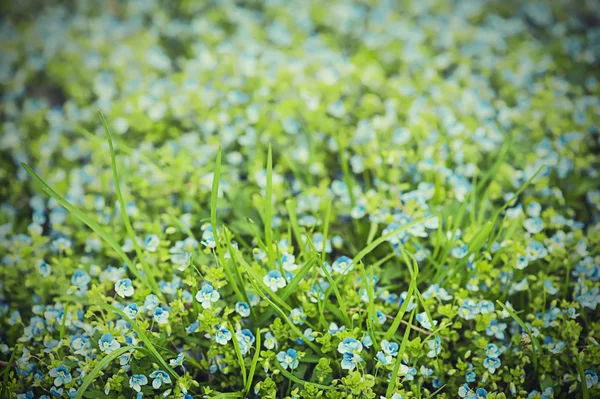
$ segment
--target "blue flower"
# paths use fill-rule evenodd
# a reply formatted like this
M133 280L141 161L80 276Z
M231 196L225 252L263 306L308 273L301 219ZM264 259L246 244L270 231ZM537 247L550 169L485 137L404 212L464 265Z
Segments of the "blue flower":
M166 384L170 384L171 380L169 376L165 371L161 370L156 370L150 374L150 378L154 378L153 379L152 385L154 389L157 389L161 387L163 383Z
M198 320L195 321L187 327L186 326L186 331L189 335L190 334L197 332L199 329L200 325Z
M130 377L129 382L129 386L137 392L141 392L141 386L146 385L148 384L148 380L146 376L141 374L135 374Z
M81 269L77 269L74 273L71 279L72 284L83 290L87 290L87 286L91 280L90 276L85 271Z
M101 351L105 352L105 353L109 354L113 351L120 348L120 343L114 339L113 335L109 333L104 333L101 337L98 342Z
M589 370L585 370L584 372L585 382L588 388L592 388L594 385L598 384L598 376L595 371Z
M157 235L153 234L146 237L145 242L145 246L147 251L151 252L155 252L158 247L160 243L160 239Z
M154 312L153 319L159 324L163 325L168 323L169 313L169 312L160 307L157 307Z
M521 270L525 269L528 265L528 258L525 256L520 256L517 258L516 267L517 269Z
M280 363L283 368L286 369L289 367L292 370L297 368L299 364L299 360L297 359L298 355L296 349L290 348L285 351L280 351L277 355L277 359Z
M249 304L246 302L238 301L236 304L235 309L238 314L243 317L249 317L251 312Z
M441 344L439 336L436 336L433 340L429 340L425 342L429 347L429 352L427 353L427 357L431 358L435 358L441 351Z
M338 352L342 354L349 353L359 353L362 351L363 347L362 343L356 339L354 338L348 337L341 341L338 345Z
M333 271L340 274L344 275L348 273L349 271L353 269L354 266L352 260L346 256L341 256L334 261L331 266Z
M398 344L394 342L390 342L384 339L381 343L381 348L384 353L391 356L396 356L398 353L399 348Z
M383 366L392 364L393 361L393 357L389 355L387 355L382 351L378 351L376 355L376 358Z
M184 353L179 353L177 357L173 359L170 359L169 363L171 367L174 367L183 366L184 356L185 358Z
M54 378L54 385L58 387L64 384L68 384L72 379L69 369L66 365L63 364L59 366L50 370L49 375Z
M222 345L226 345L228 341L230 341L232 337L231 333L226 327L222 326L218 326L217 328L217 332L215 334L215 341L220 344Z
M346 352L343 354L343 358L341 362L341 368L344 369L351 371L355 369L358 363L363 362L363 358L358 354L356 353Z
M272 270L267 273L263 279L264 284L270 289L274 292L278 291L277 290L286 286L286 280L283 278L281 273L277 270Z
M306 316L301 308L296 308L292 310L290 314L290 318L294 324L299 325L303 325L306 320Z
M457 247L453 248L451 252L454 257L458 259L461 259L465 257L468 253L468 245L464 244Z
M123 298L133 296L134 292L134 288L133 287L132 282L130 279L126 278L126 279L119 280L115 285L115 290L117 294Z
M132 303L124 308L123 310L126 315L131 319L135 319L139 313L139 309L137 304L136 303Z
M341 332L345 330L345 326L338 327L337 323L331 322L329 326L328 333L332 335L334 335L339 332Z
M271 350L277 347L277 341L276 339L270 331L267 331L264 337L264 344L267 349Z
M202 306L205 310L211 307L212 303L218 301L220 297L220 294L214 288L211 284L207 283L202 286L201 290L198 291L196 295L196 300L201 303Z
M465 380L467 383L471 383L475 382L476 377L476 373L473 371L468 371L465 375Z
M181 253L175 253L171 255L171 262L175 265L177 270L182 271L186 270L190 265L191 263L192 257L190 252L185 252Z
M382 311L378 310L376 310L376 314L375 316L377 321L380 325L385 324L386 320L387 320L386 316Z
M492 374L494 374L497 369L501 366L501 361L497 358L491 357L487 357L484 359L483 366Z
M544 288L546 292L550 295L554 295L558 293L558 288L555 287L551 281L546 279L544 282Z
M144 308L147 310L154 310L159 304L159 300L157 296L153 294L150 294L146 296L144 304Z
M51 273L51 269L50 265L43 260L39 260L37 264L37 269L38 273L44 277L48 277Z
M486 329L486 334L489 336L493 336L498 339L503 340L505 339L505 335L504 332L507 328L507 324L505 323L499 323L497 319L492 319Z
M417 322L418 321L421 325L422 327L428 330L430 330L438 323L435 319L432 325L432 323L428 316L426 312L422 312L416 315Z

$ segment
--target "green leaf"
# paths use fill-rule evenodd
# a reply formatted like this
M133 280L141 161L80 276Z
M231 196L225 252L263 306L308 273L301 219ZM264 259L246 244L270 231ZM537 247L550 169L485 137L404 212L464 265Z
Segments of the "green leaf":
M235 333L235 329L231 323L229 321L229 325L230 329L233 333L232 341L237 358L241 371L244 386L248 385L247 384L247 376L245 364L243 356Z
M282 374L283 375L290 380L300 385L304 386L305 384L309 384L314 386L319 389L326 390L334 390L335 388L336 387L322 385L317 383L305 381L295 376L294 375L283 368L277 360L275 363L276 366Z
M256 333L256 346L255 351L250 368L244 391L244 397L246 397L250 391L255 373L260 355L261 341L260 328L257 328Z
M124 252L121 247L107 231L95 221L88 216L82 211L70 203L62 196L55 191L38 175L26 164L22 162L22 165L30 176L42 187L42 190L64 207L67 211L89 227L96 233L114 250L124 263L130 266L128 269L147 287L153 292L155 292L155 288L151 286L135 267L134 263L132 261Z
M158 297L164 300L164 296L157 283L154 277L153 272L150 266L146 261L143 253L131 224L129 217L126 211L126 204L121 191L116 160L116 156L113 145L110 129L101 111L99 111L100 116L106 133L109 146L114 183L117 196L120 207L120 213L127 232L131 240L138 259L142 265L144 272L148 279L149 284L153 287L153 291L157 294Z
M131 350L139 350L141 347L133 346L125 346L111 352L111 353L101 359L95 366L84 378L80 387L79 387L75 396L73 399L81 399L83 395L87 389L96 379L104 368L106 366L111 362L120 356L127 352Z
M386 397L390 398L396 389L397 379L402 358L408 344L410 331L411 329L413 317L415 313L416 307L412 312L407 326L406 327L397 357L392 370L392 374L386 392Z

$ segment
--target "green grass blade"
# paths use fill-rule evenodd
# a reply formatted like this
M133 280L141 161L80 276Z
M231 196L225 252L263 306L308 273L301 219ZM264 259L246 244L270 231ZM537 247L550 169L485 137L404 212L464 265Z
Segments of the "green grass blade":
M130 266L128 269L145 285L152 291L156 293L154 289L139 272L135 267L132 260L128 257L111 235L101 226L82 211L70 203L62 196L54 190L38 175L26 164L22 162L22 165L29 175L41 186L43 191L53 198L71 214L85 224L102 238L117 254L124 263Z
M121 310L113 306L103 302L94 302L93 304L104 309L119 315L124 319L131 324L133 330L134 330L145 345L149 352L157 361L161 365L163 369L176 379L180 377L165 360L160 354L157 350L155 346L142 329Z
M321 254L321 258L324 262L326 255L326 248L327 248L326 244L328 237L329 231L329 227L331 219L332 200L331 199L328 203L325 219L323 231L323 246Z
M437 394L443 390L446 386L446 384L443 385L427 397L427 399L430 399L436 397Z
M396 229L375 240L368 245L355 256L352 263L356 264L371 252L378 246L385 241L391 237L413 226L424 222L433 216L431 216L424 218L411 222Z
M540 347L539 341L537 339L530 331L529 329L522 319L511 309L501 302L497 300L497 304L499 305L517 322L530 338L533 345L532 358L533 358L534 368L537 373L537 357Z
M331 386L327 386L312 382L308 382L301 379L295 376L291 373L283 368L279 363L280 362L275 362L276 367L277 367L282 374L284 376L293 382L303 386L306 384L309 384L314 386L319 389L324 390L331 390L335 389L335 388Z
M398 374L403 355L406 349L409 339L408 339L410 332L412 324L413 317L415 313L416 307L412 312L405 330L398 354L393 368L392 373L386 392L386 397L390 398L396 389L397 379Z
M104 367L114 360L128 351L132 350L139 350L140 348L136 346L125 346L111 352L111 353L101 359L91 371L90 373L85 376L80 387L79 387L75 396L73 399L81 399L88 388L96 379L99 375Z
M288 212L288 215L291 227L297 242L299 250L298 258L303 257L306 262L305 246L300 230L295 209L296 204L294 200L287 200L285 204L286 204L286 208Z
M250 391L255 373L260 355L261 345L261 341L260 328L257 328L256 333L256 346L255 351L249 371L247 380L245 386L244 393L244 397L246 397Z
M121 191L115 152L113 145L111 132L107 122L100 110L99 113L106 133L109 146L114 184L118 200L120 206L121 216L127 232L133 244L134 249L141 264L144 272L147 277L148 281L152 286L154 290L158 292L157 296L164 300L164 296L160 290L153 274L153 272L150 266L146 261L143 253L126 211L126 204Z
M265 240L269 265L271 270L275 269L275 261L273 252L272 231L271 227L273 215L272 202L272 174L273 170L272 151L270 143L268 149L267 162L266 189L264 218Z
M313 350L318 354L322 356L322 351L312 342L310 341L298 327L291 322L289 315L284 312L274 301L270 299L266 292L261 289L254 279L251 279L251 283L259 294L270 306L274 308L277 313L279 313L282 318L290 327L296 334L299 337L303 338L304 342Z
M233 325L230 322L228 323L230 328L233 333L232 341L236 355L241 371L244 386L248 385L247 384L247 376L245 364L243 356L241 352L241 351Z
M407 308L412 299L417 283L418 269L418 265L413 265L413 271L408 291L405 299L399 311L393 321L392 324L386 333L384 337L386 340L390 341L393 336L396 332L400 325ZM410 267L408 262L406 262L408 267Z
M582 398L584 399L588 399L590 398L588 388L586 382L584 371L583 367L579 358L579 354L575 354L575 360L577 368L578 373L581 381L582 391Z
M249 303L247 300L247 295L242 294L241 290L240 290L226 261L220 241L217 224L217 215L218 195L220 179L222 149L219 147L216 158L211 191L211 208L210 212L211 222L217 255L228 281L234 292L239 302L240 301L245 301ZM227 241L226 245L230 245Z
M318 257L318 252L317 252L311 239L307 236L307 241L313 250L317 255L317 260L324 274L330 285L330 287L333 291L344 317L344 321L346 325L351 326L351 319L347 312L348 307L344 298L344 297L339 290L337 283L333 278L327 269L322 259ZM327 300L327 295L324 299Z

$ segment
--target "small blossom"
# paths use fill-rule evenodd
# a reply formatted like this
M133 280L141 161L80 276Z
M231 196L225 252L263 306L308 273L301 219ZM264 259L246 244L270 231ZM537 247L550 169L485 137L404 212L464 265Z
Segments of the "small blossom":
M115 290L118 295L123 298L133 296L134 292L134 288L133 287L132 282L130 279L126 278L126 279L119 280L115 285Z
M285 351L280 351L277 355L277 359L281 365L285 369L289 368L292 370L297 368L299 364L298 355L297 350L290 348Z

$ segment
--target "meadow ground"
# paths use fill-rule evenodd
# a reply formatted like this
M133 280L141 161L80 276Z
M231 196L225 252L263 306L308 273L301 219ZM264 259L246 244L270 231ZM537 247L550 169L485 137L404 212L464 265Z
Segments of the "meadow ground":
M73 1L14 1L0 6L0 115L0 380L3 398L139 398L326 398L425 399L432 398L600 398L599 371L600 234L599 119L600 4L593 1L285 1Z

